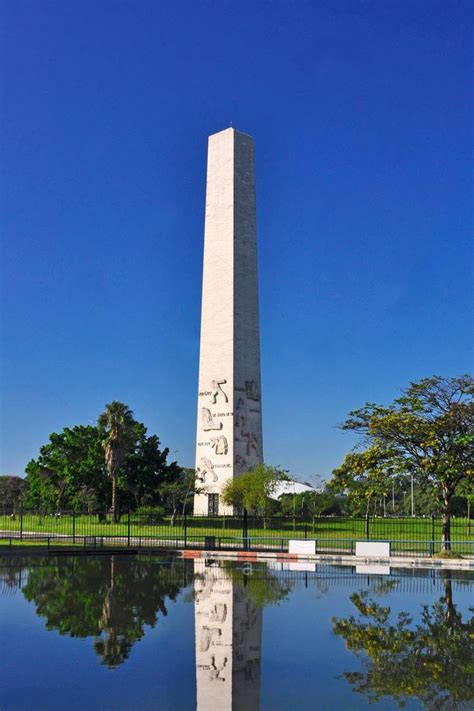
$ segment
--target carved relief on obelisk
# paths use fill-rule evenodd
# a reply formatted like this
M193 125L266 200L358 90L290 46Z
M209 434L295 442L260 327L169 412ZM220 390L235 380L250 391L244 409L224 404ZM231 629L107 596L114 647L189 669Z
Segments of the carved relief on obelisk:
M261 461L263 456L262 429L256 237L254 147L252 138L231 128L210 136L208 155L199 375L196 457L196 468L200 493L195 496L194 512L205 514L230 514L233 509L224 505L221 498L222 490L227 480L242 473Z

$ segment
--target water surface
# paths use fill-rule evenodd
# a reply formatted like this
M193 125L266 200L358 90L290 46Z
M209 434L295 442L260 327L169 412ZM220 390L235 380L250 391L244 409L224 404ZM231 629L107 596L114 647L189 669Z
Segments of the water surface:
M247 564L216 561L166 559L157 557L105 555L96 557L0 558L0 710L74 711L156 709L212 711L314 709L324 711L376 709L461 709L474 709L474 621L472 615L474 576L464 572L396 570L379 575L349 567L293 564Z

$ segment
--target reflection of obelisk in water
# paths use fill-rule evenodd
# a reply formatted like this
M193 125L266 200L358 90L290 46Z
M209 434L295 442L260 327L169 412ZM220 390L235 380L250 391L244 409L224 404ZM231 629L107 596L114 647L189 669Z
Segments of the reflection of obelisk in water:
M257 278L254 144L251 137L230 128L209 137L206 204L198 404L196 458L196 472L204 491L194 499L194 513L232 513L218 499L226 481L262 461L262 439L260 377L260 357Z
M195 610L197 711L255 711L259 710L262 609L245 594L245 589L234 583L231 576L233 571L206 565L204 560L195 560Z

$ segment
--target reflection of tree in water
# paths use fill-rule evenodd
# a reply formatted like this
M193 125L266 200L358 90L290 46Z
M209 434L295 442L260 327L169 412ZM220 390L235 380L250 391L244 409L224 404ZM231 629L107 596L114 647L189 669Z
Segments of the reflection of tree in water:
M4 594L13 593L19 588L21 587L22 578L22 574L24 567L24 563L18 559L6 558L0 557L0 593Z
M233 582L235 587L243 589L246 597L253 601L258 607L262 607L278 604L287 598L293 587L289 581L283 577L271 573L265 564L254 563L247 571L243 568L237 567L229 561L221 561L221 567L225 575Z
M453 602L451 574L448 570L443 577L444 595L431 606L423 606L420 623L413 627L411 614L400 612L395 623L390 622L390 607L383 607L370 597L368 591L353 594L351 598L362 619L357 619L353 616L346 619L333 618L333 630L344 639L347 648L357 654L366 653L366 670L359 672L348 672L344 674L356 692L366 695L370 703L387 695L392 696L403 707L410 697L417 697L429 710L452 710L471 709L474 698L474 618L463 620Z
M46 618L46 627L50 630L57 630L62 634L80 638L95 637L94 648L103 664L115 668L127 658L134 643L142 638L145 625L155 626L159 615L167 615L166 598L174 601L182 587L190 581L189 570L184 560L163 566L158 560L113 555L94 558L58 558L48 566L30 569L27 583L22 590L26 599L35 603L38 615Z

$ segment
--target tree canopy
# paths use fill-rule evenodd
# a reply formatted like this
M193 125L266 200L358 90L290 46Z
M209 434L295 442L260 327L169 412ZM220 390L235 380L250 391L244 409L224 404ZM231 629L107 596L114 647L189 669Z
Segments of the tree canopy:
M30 461L26 468L26 482L27 490L24 503L28 507L49 512L70 509L88 513L112 511L115 521L118 517L118 495L123 506L134 509L146 505L157 505L163 503L165 486L181 477L183 471L176 462L167 463L169 448L161 449L160 439L155 435L148 436L145 425L135 420L130 410L122 411L118 418L123 417L122 422L117 423L115 402L113 413L106 411L99 419L100 425L75 426L50 435L50 441L41 447L38 458ZM116 436L124 438L118 446L115 440Z
M362 435L362 443L365 447L364 451L356 451L347 455L341 467L333 472L333 485L355 495L364 496L369 499L377 493L384 493L390 484L390 478L396 476L413 476L418 483L432 486L443 509L443 540L445 548L450 548L450 504L457 487L465 480L472 480L474 475L474 380L469 374L460 377L446 378L435 376L412 383L391 405L385 407L371 403L349 413L348 419L341 425L342 429L354 431Z
M28 490L25 502L27 506L48 511L55 511L65 507L88 509L84 504L85 492L93 493L95 503L104 511L108 500L109 485L107 481L103 451L97 427L89 425L85 426L79 425L72 428L66 428L60 433L51 433L49 442L41 447L38 458L29 462L25 470Z
M23 478L16 476L0 476L0 501L2 506L6 509L14 513L19 507L27 489L27 482Z
M341 466L333 471L333 476L330 487L338 491L344 491L355 504L364 506L367 522L369 514L371 502L377 496L387 497L390 485L390 479L394 472L393 451L385 451L376 444L363 451L349 453L345 458Z
M223 489L222 497L225 504L230 505L238 509L243 509L263 515L268 514L275 506L272 497L281 481L288 479L287 473L277 467L262 464L257 465L250 470L233 479L229 479Z

